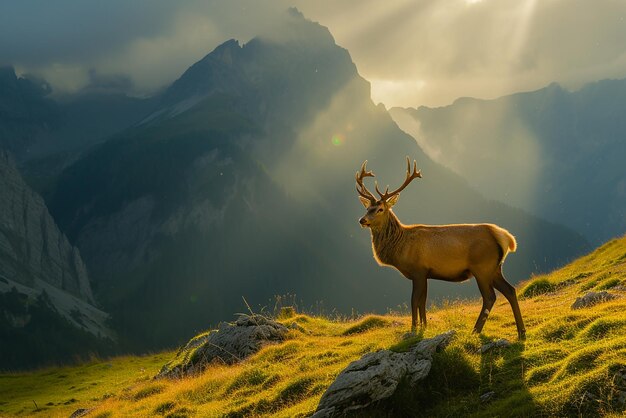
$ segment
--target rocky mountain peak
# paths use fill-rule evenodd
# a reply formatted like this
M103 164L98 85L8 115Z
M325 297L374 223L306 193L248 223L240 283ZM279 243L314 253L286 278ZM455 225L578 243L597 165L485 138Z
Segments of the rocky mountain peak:
M214 58L222 62L227 65L233 65L233 54L238 53L241 48L239 41L234 39L230 39L217 47L211 54ZM207 55L205 58L209 57Z
M283 110L279 105L284 103L290 110L295 102L302 102L302 97L310 96L314 92L325 99L358 74L347 50L337 46L328 28L306 19L298 10L292 8L278 18L274 25L245 44L233 39L226 41L186 70L160 97L161 108L154 114L173 116L192 107L213 94L224 94L249 101L257 101L262 95L265 101L276 99L278 109ZM267 102L261 107L269 107Z

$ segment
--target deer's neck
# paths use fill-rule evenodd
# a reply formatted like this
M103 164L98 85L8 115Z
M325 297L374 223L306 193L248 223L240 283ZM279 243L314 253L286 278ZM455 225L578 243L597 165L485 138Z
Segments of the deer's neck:
M378 261L383 264L390 265L394 265L397 253L403 241L404 227L393 212L389 209L389 215L386 221L377 227L371 229L372 237L372 241L374 253Z

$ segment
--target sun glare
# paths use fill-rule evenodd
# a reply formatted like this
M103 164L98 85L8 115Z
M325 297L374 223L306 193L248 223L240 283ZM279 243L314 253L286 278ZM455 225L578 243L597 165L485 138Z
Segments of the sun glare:
M371 94L372 100L376 103L382 103L386 104L393 103L394 106L415 106L417 97L426 84L424 80L401 80L379 79L371 79Z

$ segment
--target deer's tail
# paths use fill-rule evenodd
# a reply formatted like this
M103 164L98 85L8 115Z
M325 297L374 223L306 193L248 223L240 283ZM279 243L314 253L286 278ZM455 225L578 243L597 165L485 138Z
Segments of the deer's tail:
M501 255L499 264L502 264L509 252L515 252L517 248L517 243L515 237L511 233L504 229L495 225L490 225L490 228L493 235L501 249Z

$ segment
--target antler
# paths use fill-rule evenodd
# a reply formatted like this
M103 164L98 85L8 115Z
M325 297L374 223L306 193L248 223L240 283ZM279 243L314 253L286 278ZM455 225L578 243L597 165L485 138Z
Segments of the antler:
M369 200L373 205L377 199L373 195L365 186L363 183L363 177L376 177L371 171L366 171L367 159L362 165L360 171L356 171L356 189L360 196Z
M389 186L387 186L385 192L383 193L378 189L378 185L376 183L375 186L376 191L380 196L380 200L386 201L386 200L395 195L400 193L413 179L422 177L421 170L417 170L416 160L413 161L413 169L411 173L411 166L410 161L407 155L407 169L406 178L403 184L397 189L395 191L389 192Z

